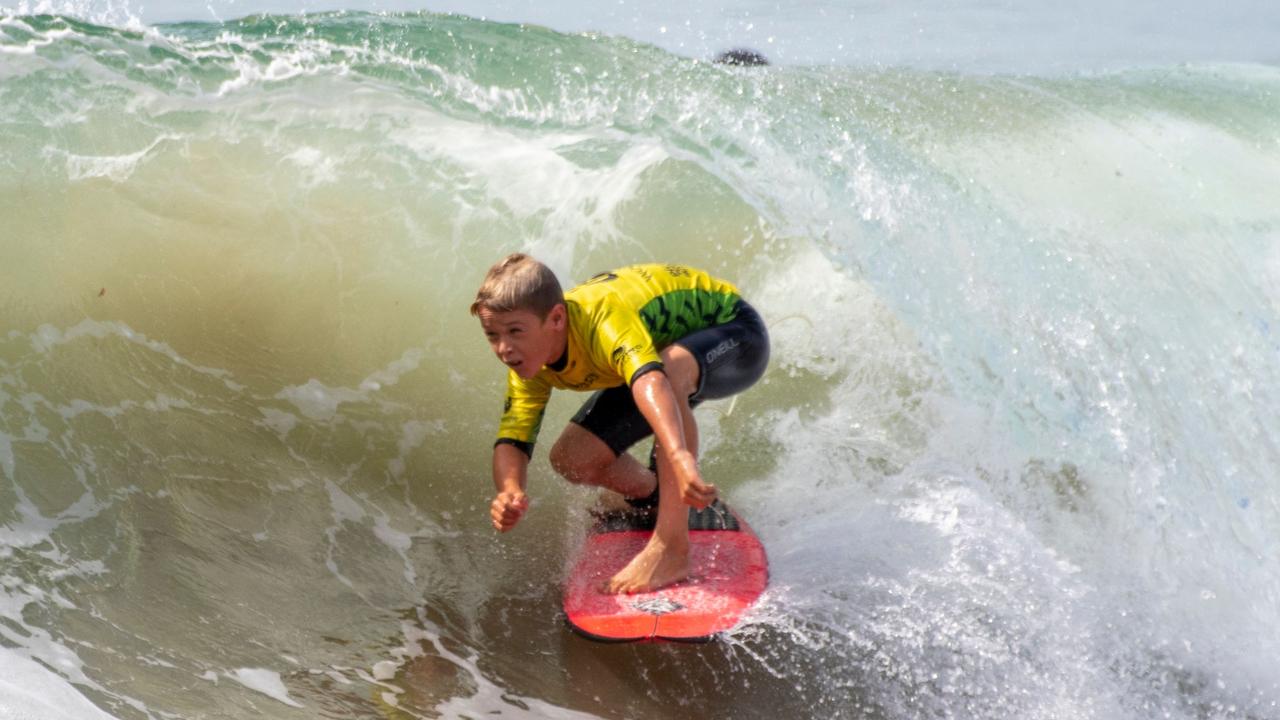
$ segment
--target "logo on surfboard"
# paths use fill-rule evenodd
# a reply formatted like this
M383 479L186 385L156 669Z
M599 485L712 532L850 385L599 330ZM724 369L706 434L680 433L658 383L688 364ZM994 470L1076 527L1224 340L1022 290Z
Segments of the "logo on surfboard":
M686 607L675 601L665 597L656 597L637 601L631 604L631 607L637 610L654 615L662 615L671 613L683 609Z

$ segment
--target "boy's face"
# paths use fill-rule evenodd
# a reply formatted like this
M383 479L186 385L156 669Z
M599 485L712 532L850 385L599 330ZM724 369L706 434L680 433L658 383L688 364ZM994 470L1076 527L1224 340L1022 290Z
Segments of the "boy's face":
M484 309L480 310L479 317L485 336L498 359L525 379L532 378L545 365L558 360L565 348L565 334L566 312L564 305L556 305L542 321L533 311L519 310L507 312L494 312Z

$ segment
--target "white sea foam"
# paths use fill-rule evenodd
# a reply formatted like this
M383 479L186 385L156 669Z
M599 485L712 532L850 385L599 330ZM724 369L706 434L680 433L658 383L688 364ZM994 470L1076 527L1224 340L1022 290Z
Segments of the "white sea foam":
M251 689L286 705L297 708L302 708L306 706L292 699L280 676L277 672L262 668L239 668L227 674L228 677Z
M126 28L137 31L144 30L145 25L127 0L38 0L34 3L30 0L19 0L13 10L18 15L64 15L82 18L100 24Z
M414 530L405 530L396 526L396 522L388 512L376 507L366 507L366 502L351 496L332 480L327 480L325 484L334 524L326 530L329 546L328 567L335 576L346 580L334 557L334 551L339 545L338 535L345 525L366 526L371 519L369 530L374 538L397 555L403 566L403 576L408 586L416 586L418 577L414 562L409 555L415 538L433 538L445 536L456 536L456 532L443 528L433 521L419 517L416 512L410 516L419 526Z
M45 517L27 496L20 486L14 485L14 491L17 496L16 510L21 519L0 526L0 551L18 547L31 547L47 541L52 531L58 526L57 519Z
M178 138L172 135L163 135L153 140L148 146L133 153L105 156L96 156L80 155L56 148L47 148L44 155L51 157L60 155L64 157L68 179L72 181L82 181L95 178L108 179L117 183L123 182L133 175L142 162L158 147L164 143Z
M299 148L284 158L288 161L292 162L306 173L304 186L310 188L332 183L338 179L337 170L340 163L338 159L314 147L305 146Z
M150 147L131 154L112 156L84 156L66 153L66 166L69 179L78 181L94 178L105 178L117 182L122 182L132 175L140 162L148 154Z
M29 709L25 703L14 709L9 706L10 692L24 688L35 691L35 695L48 701L43 707L38 701L33 707L55 713L66 711L81 713L72 717L110 717L104 713L93 714L94 707L72 688L73 684L92 689L123 701L137 709L145 711L145 704L137 700L112 693L84 673L84 662L76 653L47 630L27 623L23 613L27 607L52 601L64 607L71 606L66 599L9 575L0 575L0 618L6 620L0 626L0 681L0 718L6 712L16 712ZM20 681L7 684L10 669ZM22 699L30 697L29 693L18 697ZM49 717L60 718L64 715L55 714ZM25 720L30 716L14 715Z
M283 438L289 434L298 424L300 420L297 415L269 407L260 407L259 411L264 416L261 422Z
M364 519L366 515L364 508L349 495L339 488L337 484L331 481L326 481L326 489L329 495L334 520L339 523L346 522L358 522Z
M616 162L601 168L585 168L566 158L560 151L591 138L585 134L550 134L527 136L501 129L456 121L440 114L421 112L412 127L392 132L389 139L415 152L424 162L448 161L467 172L471 187L480 188L492 204L506 209L519 220L538 219L543 229L531 241L531 251L564 277L568 273L574 254L583 250L575 243L588 238L598 241L622 238L616 222L619 208L634 196L642 175L671 156L659 142L640 142L627 149Z
M313 378L303 385L286 387L277 394L277 398L287 400L293 404L302 415L312 420L329 421L334 419L341 404L349 402L358 402L366 398L366 394L357 390L338 387L330 387L318 380Z
M0 24L11 24L33 34L32 38L22 45L0 44L0 54L5 54L23 56L33 56L39 48L50 45L60 37L66 36L70 32L65 29L51 31L41 34L35 34L30 26L25 23L0 16Z
M126 323L114 321L99 321L91 319L86 319L64 330L47 323L41 325L29 336L32 348L38 353L47 354L58 346L87 338L101 339L115 337L141 346L166 357L175 363L199 373L219 378L230 390L237 391L243 390L243 386L231 381L227 371L215 368L195 365L184 358L166 343L150 339L134 330Z
M354 388L332 387L314 378L301 385L285 387L274 397L291 402L304 417L319 421L332 421L338 418L340 405L347 403L371 402L384 387L394 386L401 376L416 369L425 355L421 349L414 348L404 352L401 357L391 362L385 367L370 374Z
M220 98L232 95L247 88L280 83L304 76L324 75L341 76L348 74L350 70L348 62L355 49L339 46L322 39L308 39L293 43L286 48L265 49L260 41L224 31L215 42L223 47L232 45L242 47L244 51L234 51L229 54L230 62L237 74L234 78L222 82L215 94Z
M115 717L103 711L88 700L64 679L38 663L0 645L0 720L111 720Z

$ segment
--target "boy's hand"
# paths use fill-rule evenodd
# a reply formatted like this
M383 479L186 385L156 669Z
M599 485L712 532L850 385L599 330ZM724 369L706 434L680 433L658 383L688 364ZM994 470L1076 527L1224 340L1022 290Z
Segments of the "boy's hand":
M504 533L514 527L521 518L529 506L529 500L526 494L520 491L508 491L498 493L491 504L491 521L496 530Z
M671 460L679 488L680 496L683 502L700 510L705 508L717 499L717 490L715 486L703 482L695 456L687 450L678 450L672 454Z

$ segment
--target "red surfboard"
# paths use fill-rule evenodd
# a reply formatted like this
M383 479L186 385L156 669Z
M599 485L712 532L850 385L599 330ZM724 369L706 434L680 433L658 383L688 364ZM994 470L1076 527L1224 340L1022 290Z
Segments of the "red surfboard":
M747 524L720 500L702 511L690 510L691 578L653 592L625 595L610 595L599 592L599 585L623 568L644 546L652 532L655 514L627 511L605 515L595 522L570 573L564 590L563 605L568 622L575 631L594 640L617 642L642 641L706 641L734 627L764 591L768 582L767 558L762 544Z

